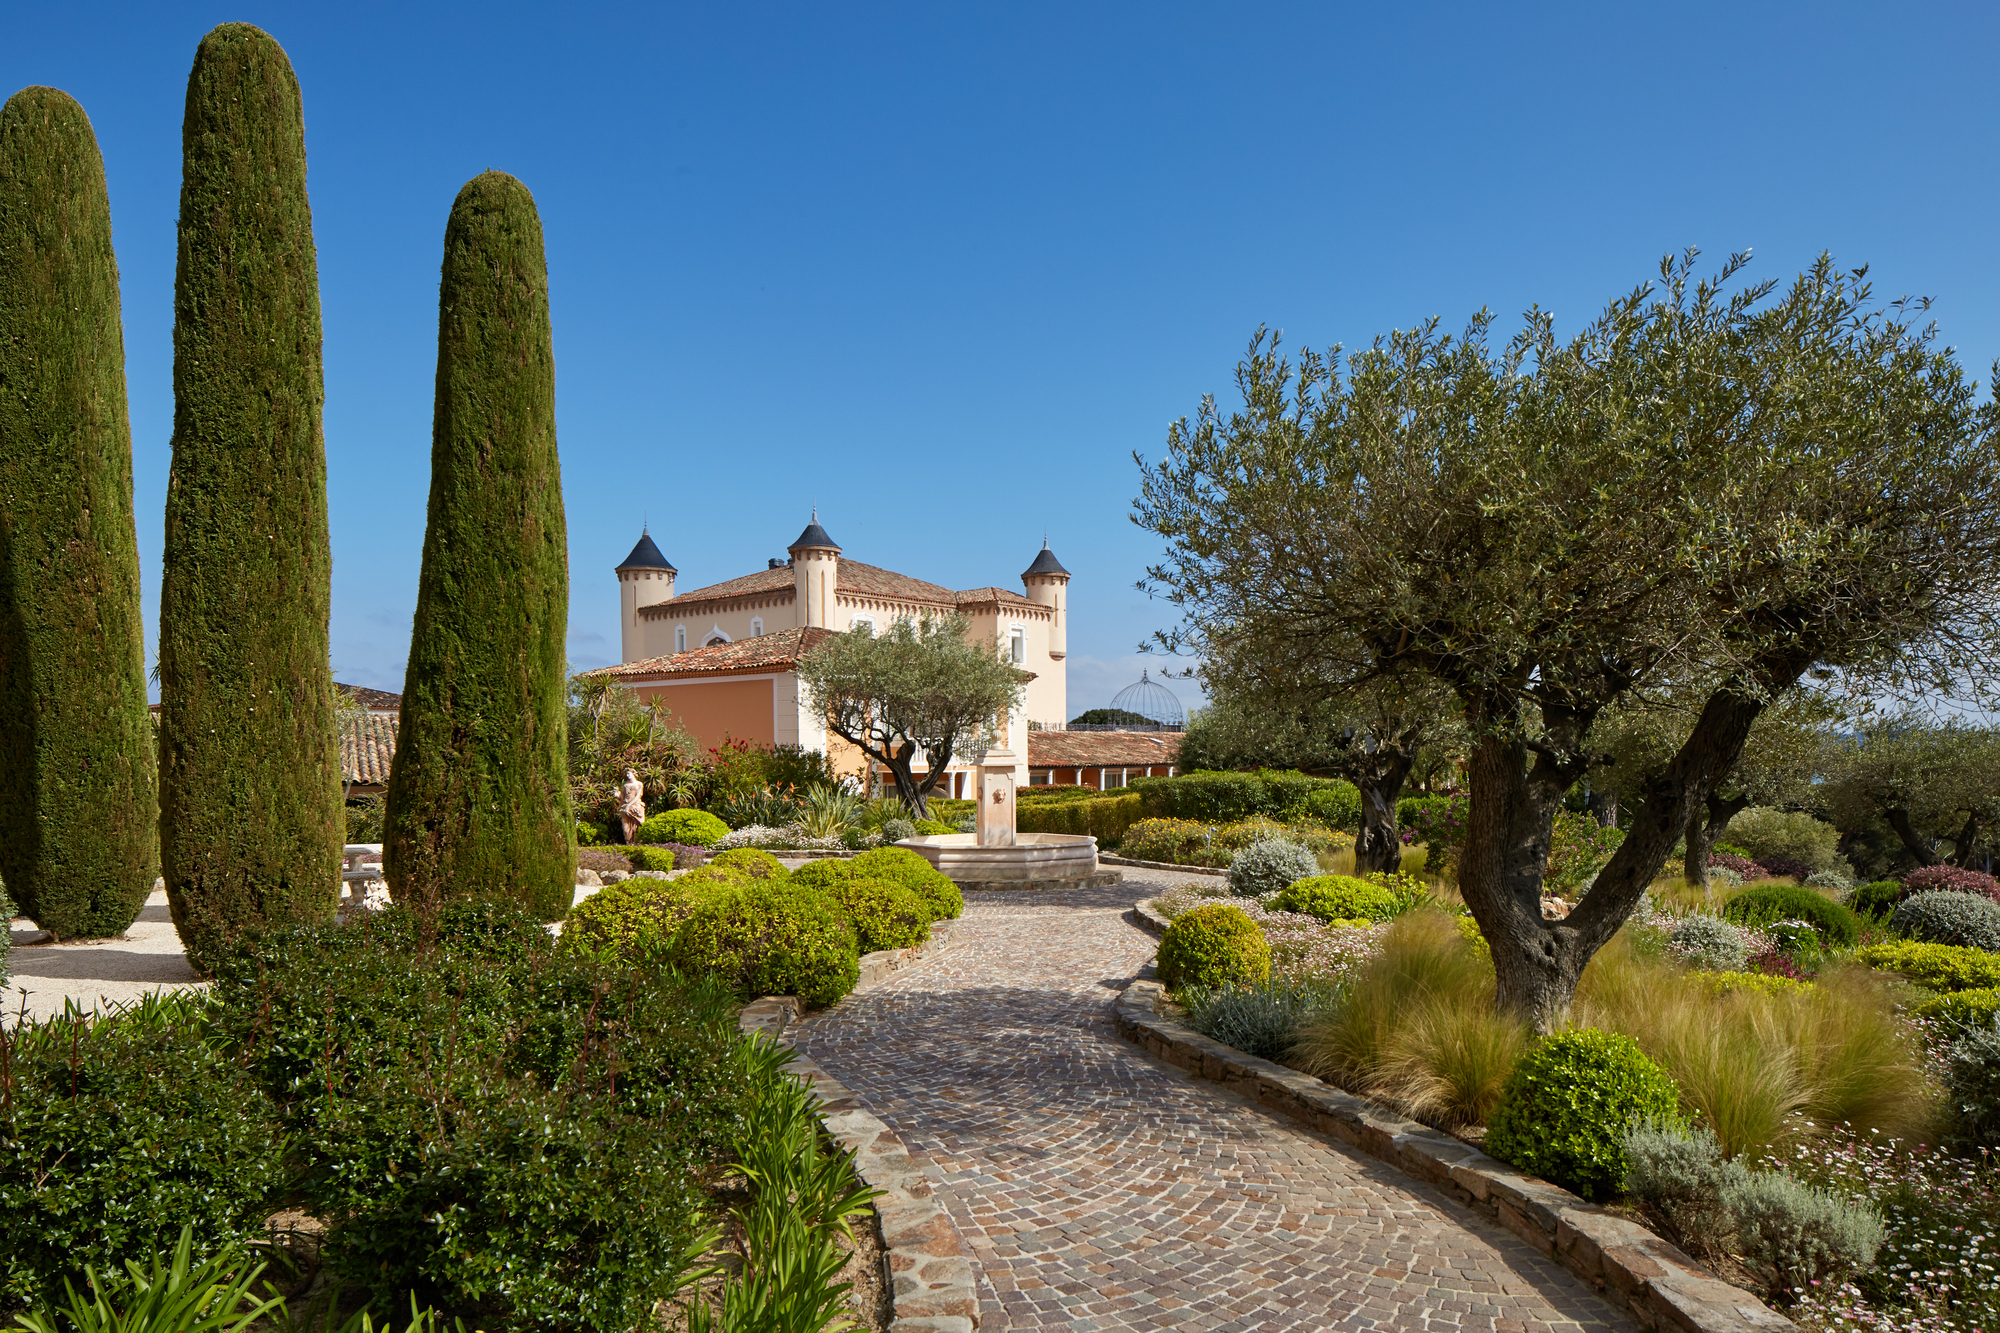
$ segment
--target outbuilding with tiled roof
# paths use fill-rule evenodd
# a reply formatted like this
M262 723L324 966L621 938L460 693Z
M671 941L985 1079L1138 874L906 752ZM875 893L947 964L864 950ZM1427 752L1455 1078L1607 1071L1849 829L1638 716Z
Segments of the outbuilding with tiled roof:
M1134 777L1174 775L1183 733L1168 731L1083 731L1033 730L1027 735L1029 785L1078 785L1107 789L1126 785Z

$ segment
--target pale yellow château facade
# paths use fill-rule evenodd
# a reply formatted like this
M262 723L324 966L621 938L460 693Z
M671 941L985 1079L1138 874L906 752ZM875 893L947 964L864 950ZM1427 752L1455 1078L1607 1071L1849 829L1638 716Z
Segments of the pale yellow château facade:
M616 571L620 582L621 664L603 671L649 701L664 701L677 721L709 747L731 739L825 750L842 771L861 776L866 769L860 753L829 732L809 707L792 666L828 636L864 626L879 634L899 620L958 614L967 618L969 639L1003 645L1009 660L1029 675L1022 711L1009 718L1007 746L1017 757L1017 783L1028 783L1028 723L1060 729L1067 714L1065 671L1068 573L1045 545L1021 577L1024 593L994 586L960 592L846 558L815 516L781 561L772 560L764 570L683 593L676 591L677 571L646 534ZM942 793L961 797L971 790L973 770L968 761L954 760Z

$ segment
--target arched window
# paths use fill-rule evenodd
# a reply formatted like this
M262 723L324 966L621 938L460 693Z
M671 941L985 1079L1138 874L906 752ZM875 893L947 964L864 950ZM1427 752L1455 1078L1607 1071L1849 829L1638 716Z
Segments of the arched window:
M682 652L686 650L686 626L676 626L675 631L675 652Z
M751 622L752 636L757 637L764 635L764 623L761 617L753 617Z
M704 640L703 647L711 647L732 642L730 636L720 629L719 625L713 625Z

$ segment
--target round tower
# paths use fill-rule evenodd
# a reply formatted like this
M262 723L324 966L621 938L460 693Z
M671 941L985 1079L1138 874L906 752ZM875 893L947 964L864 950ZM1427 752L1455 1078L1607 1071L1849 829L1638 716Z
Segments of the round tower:
M1071 576L1053 555L1045 542L1042 549L1022 576L1027 598L1034 603L1050 608L1049 656L1060 662L1066 655L1066 639L1067 585Z
M833 628L840 548L818 523L815 508L810 524L787 550L792 558L795 586L795 610L798 626Z
M645 639L639 615L640 609L670 600L674 595L676 570L666 559L648 533L642 530L642 535L630 554L615 570L621 585L621 662L636 661L650 655L645 650Z

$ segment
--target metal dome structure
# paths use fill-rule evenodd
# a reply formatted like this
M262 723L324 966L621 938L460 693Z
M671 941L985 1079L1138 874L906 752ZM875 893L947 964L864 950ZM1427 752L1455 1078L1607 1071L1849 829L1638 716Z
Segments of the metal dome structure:
M1161 684L1150 681L1149 672L1142 670L1142 680L1123 689L1112 700L1111 707L1146 718L1163 729L1177 731L1185 729L1186 713L1176 696Z

